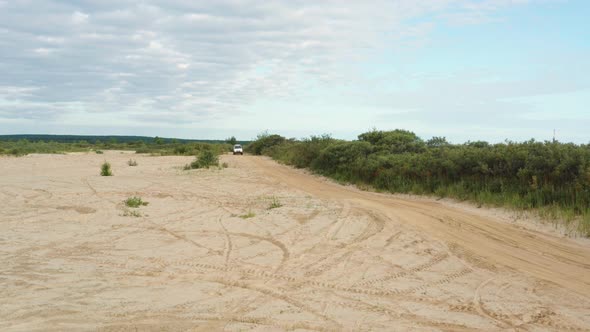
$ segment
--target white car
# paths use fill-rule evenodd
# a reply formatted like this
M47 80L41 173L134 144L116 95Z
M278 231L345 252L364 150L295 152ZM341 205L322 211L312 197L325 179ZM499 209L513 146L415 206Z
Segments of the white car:
M233 146L233 153L234 155L238 154L243 155L243 147L239 144L237 144Z

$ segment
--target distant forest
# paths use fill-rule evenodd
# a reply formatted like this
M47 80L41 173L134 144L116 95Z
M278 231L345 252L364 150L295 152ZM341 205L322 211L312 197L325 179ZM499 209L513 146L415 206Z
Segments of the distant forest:
M23 134L21 135L0 135L0 141L12 141L27 140L33 142L46 142L69 143L77 143L83 141L91 144L111 142L112 143L125 143L134 142L153 143L157 142L166 143L212 143L210 144L226 143L226 140L210 140L167 138L140 136L119 136L111 135L105 136L83 135L51 135L29 134ZM250 141L236 141L237 143L244 144L248 143Z

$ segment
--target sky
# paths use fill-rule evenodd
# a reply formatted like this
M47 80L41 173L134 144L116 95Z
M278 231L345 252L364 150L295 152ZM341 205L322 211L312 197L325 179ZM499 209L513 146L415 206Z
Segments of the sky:
M297 138L326 134L345 139L355 139L358 134L374 129L382 130L409 129L425 139L442 135L452 142L486 140L491 142L553 139L554 129L558 140L566 142L590 143L590 0L325 0L254 1L244 0L171 0L153 1L107 0L0 0L0 134L136 135L220 140L232 136L245 141L264 131Z

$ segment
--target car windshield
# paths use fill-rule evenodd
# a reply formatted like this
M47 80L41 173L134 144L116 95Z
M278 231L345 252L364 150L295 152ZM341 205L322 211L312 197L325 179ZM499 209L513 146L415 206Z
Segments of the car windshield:
M235 145L234 148L242 148L242 146L240 145Z

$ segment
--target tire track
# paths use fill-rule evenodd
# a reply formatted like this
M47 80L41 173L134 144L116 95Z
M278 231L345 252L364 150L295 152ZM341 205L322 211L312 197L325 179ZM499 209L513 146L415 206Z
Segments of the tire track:
M407 276L411 274L419 272L427 269L447 259L450 256L446 253L441 253L436 255L425 263L411 268L410 269L391 274L376 278L371 279L364 281L359 282L354 285L358 286L371 286L375 284Z

